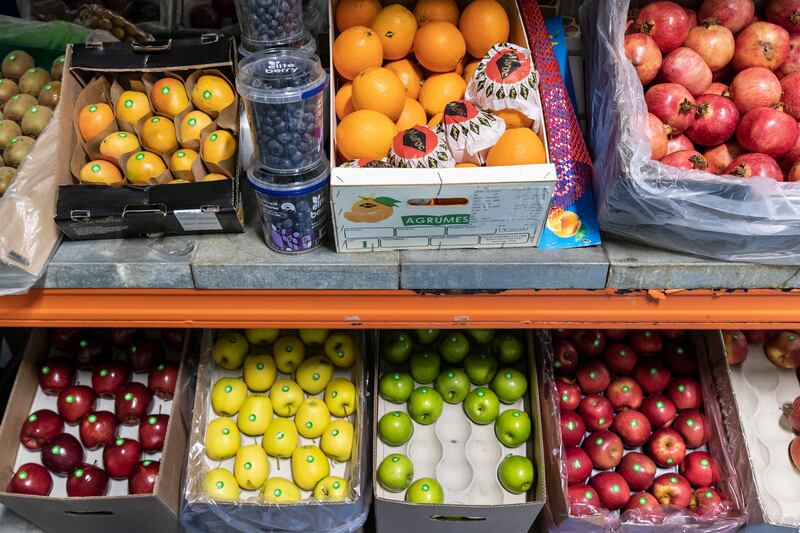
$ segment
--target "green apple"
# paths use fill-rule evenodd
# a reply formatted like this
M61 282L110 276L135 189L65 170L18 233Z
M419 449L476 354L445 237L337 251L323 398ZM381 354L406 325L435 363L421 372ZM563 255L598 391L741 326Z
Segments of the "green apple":
M441 341L438 348L440 354L443 360L448 363L453 365L461 363L468 354L470 349L470 345L468 340L462 333L456 332L451 332L444 337Z
M325 454L332 459L341 463L348 461L350 459L352 452L354 428L351 423L345 420L335 420L328 424L320 440L320 447Z
M298 444L299 436L294 421L287 418L276 417L272 421L264 434L262 441L262 446L268 455L279 458L289 458Z
M305 346L299 338L291 335L284 335L276 340L273 346L272 354L277 367L282 373L291 375L305 358Z
M329 476L319 481L313 491L313 497L319 501L330 502L341 502L346 500L349 494L349 484L344 478L335 476Z
M385 443L391 446L399 446L407 442L413 434L413 422L407 413L400 411L394 411L384 414L379 421L379 436Z
M300 329L298 333L301 340L307 345L323 345L330 334L330 329Z
M252 346L260 346L265 347L271 345L280 336L280 330L272 328L250 328L245 330L245 336L248 342Z
M245 336L239 333L232 331L224 331L220 332L212 350L214 363L224 369L233 370L240 368L249 350L249 344Z
M405 331L392 331L394 332L383 333L384 337L382 341L382 357L387 363L398 366L405 364L408 360L413 350L413 343L410 334Z
M502 412L495 422L495 432L497 439L505 446L511 448L517 447L525 442L530 438L531 432L531 422L529 416L521 410L511 409Z
M301 404L295 415L295 423L298 433L302 436L309 439L315 439L321 436L330 422L330 413L325 402L317 398L307 398Z
M204 489L210 500L219 501L239 501L241 490L235 478L231 472L222 467L209 470L204 479Z
M469 354L465 359L463 364L466 372L471 382L476 385L481 386L489 384L495 376L498 368L498 363L494 356L483 352Z
M525 346L522 340L516 335L509 333L501 333L494 338L492 342L492 351L502 365L514 365L522 359L525 353Z
M211 402L213 410L218 414L224 416L230 416L234 415L239 411L247 396L247 386L242 379L234 378L221 378L212 386L211 395Z
M495 336L495 329L467 329L467 335L478 344L482 346L489 345Z
M388 491L396 493L404 491L411 483L413 479L414 471L413 463L406 455L400 454L390 454L381 462L377 471L377 479L379 484Z
M270 397L274 413L282 417L289 417L295 415L305 397L303 390L298 384L291 380L287 379L279 379L273 385L270 391Z
M471 387L470 379L464 371L459 369L449 369L440 373L435 382L435 388L442 396L444 401L451 404L456 404L462 402L466 398L470 391Z
M504 368L497 373L491 384L491 388L497 395L500 401L507 404L513 403L522 398L527 391L528 385L526 377L520 372L514 369L508 368Z
M313 356L301 362L296 371L295 376L295 380L305 392L311 395L316 395L323 391L330 381L333 375L333 366L331 362L327 357L321 356Z
M435 343L438 338L440 334L440 329L415 329L414 332L414 337L419 344L427 346Z
M241 435L233 418L222 417L214 420L209 423L206 430L205 441L205 451L209 458L215 461L221 461L235 456L241 445Z
M249 389L254 392L266 392L273 384L277 378L277 368L272 355L262 354L257 355L253 354L247 356L244 362L243 373L243 379Z
M263 435L270 424L273 417L273 411L271 401L266 395L260 394L249 395L243 403L239 411L237 418L237 425L241 432L250 436L254 436Z
M381 397L387 401L397 404L401 404L407 402L414 388L413 378L408 374L401 372L389 372L382 376L379 383L379 392Z
M267 480L262 489L261 494L261 500L266 503L283 504L299 502L302 497L300 488L290 481L279 477L274 477Z
M439 482L432 478L420 478L412 483L406 492L405 497L405 501L410 503L429 504L440 504L444 503L444 492Z
M324 478L330 475L330 467L328 459L318 447L311 445L307 445L296 448L292 455L291 462L291 470L293 478L296 484L300 489L308 491L313 490L317 483Z
M509 492L516 494L520 494L526 492L531 489L534 483L535 473L531 460L522 456L509 454L498 466L498 478L502 486Z
M500 403L495 393L488 389L481 387L473 390L469 393L464 401L463 405L466 415L475 423L481 425L489 424L495 421L499 414Z
M412 419L418 423L424 425L429 425L437 421L442 414L443 406L442 396L435 389L425 386L415 389L411 394L408 401L408 412Z
M434 382L440 371L441 367L441 362L438 354L429 350L423 350L413 354L410 359L410 371L413 378L416 382L423 384L429 384Z
M261 446L255 444L242 447L237 451L234 464L234 476L240 487L245 490L257 490L262 486L269 476L269 464L266 452Z
M337 378L330 381L325 390L324 400L332 415L342 418L349 416L355 412L356 408L356 394L354 384L349 380L342 378Z
M325 341L324 350L326 355L336 367L347 368L354 366L358 350L357 344L353 335L349 333L339 332L333 334Z

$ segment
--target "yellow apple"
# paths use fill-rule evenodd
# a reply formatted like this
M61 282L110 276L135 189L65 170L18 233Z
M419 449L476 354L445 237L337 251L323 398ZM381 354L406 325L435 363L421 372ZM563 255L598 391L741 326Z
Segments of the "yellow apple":
M307 345L323 345L325 341L330 333L330 329L301 329L299 332L300 339Z
M211 401L213 410L218 414L224 416L231 416L237 413L240 409L247 396L247 386L241 379L235 378L220 378L213 386L211 392Z
M283 478L278 477L274 477L267 480L263 487L261 494L261 499L266 503L286 504L300 501L302 496L299 488L292 482Z
M299 434L305 438L314 439L322 435L330 421L330 413L324 401L316 398L307 398L301 404L295 416L295 424Z
M265 347L271 345L280 336L280 330L271 328L250 328L245 330L245 336L251 346L261 346Z
M277 368L274 360L271 355L263 354L253 354L247 356L244 362L243 375L243 379L249 389L254 392L266 392L273 384L277 377Z
M303 361L297 368L295 376L295 380L305 392L311 395L316 395L323 391L332 378L333 372L333 366L329 360L322 356L314 356Z
M310 491L313 490L317 483L330 474L330 466L327 458L318 447L311 445L307 445L296 448L292 455L291 462L291 468L293 479L299 488Z
M357 352L357 346L353 335L349 333L338 332L329 336L325 343L325 353L334 365L341 368L348 368L354 365Z
M233 419L226 417L221 417L210 422L207 427L205 439L205 447L206 453L210 459L218 461L230 458L236 454L240 447L241 435Z
M313 494L314 498L319 501L330 502L341 502L346 500L349 495L349 483L343 478L335 476L328 476L319 481L314 489Z
M296 369L305 357L305 347L299 338L289 335L285 335L276 340L273 346L273 356L277 367L281 372L292 375Z
M237 501L240 497L240 488L233 474L225 468L214 468L207 473L204 479L204 488L209 499L219 501Z
M288 379L279 379L273 385L270 391L270 396L274 413L280 416L285 417L294 416L304 399L304 395L303 391L299 385L293 381Z
M240 368L249 350L249 345L246 338L239 333L232 331L221 331L213 347L213 359L216 365L229 370L234 370Z
M353 427L351 423L345 420L336 420L329 423L322 436L320 442L320 447L325 454L332 459L339 462L345 462L349 460L352 454L353 436Z
M234 475L237 482L240 487L245 490L256 490L264 484L269 475L269 465L267 455L261 446L257 445L249 445L240 448L236 454L234 466Z
M243 403L239 411L237 418L237 424L241 432L250 436L263 435L270 424L273 416L273 411L271 401L266 395L260 394L248 396Z
M283 458L290 458L298 443L299 437L294 421L287 418L276 417L272 421L264 434L262 441L262 445L267 454L274 457Z
M325 390L324 400L332 415L343 418L348 416L354 413L356 408L356 394L354 384L349 380L342 378L337 378L330 381Z

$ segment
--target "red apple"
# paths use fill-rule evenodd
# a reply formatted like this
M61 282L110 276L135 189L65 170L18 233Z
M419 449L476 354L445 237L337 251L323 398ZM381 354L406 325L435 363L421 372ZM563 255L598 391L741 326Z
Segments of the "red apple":
M130 368L128 364L122 361L110 361L96 366L93 371L91 381L94 389L98 396L105 398L113 398L124 385L128 383L130 376Z
M139 424L145 417L149 410L153 400L153 393L145 386L137 382L133 382L123 387L118 394L115 400L115 413L118 420L124 425L130 426Z
M581 417L574 411L562 410L560 413L560 427L562 439L562 444L566 447L577 446L581 444L586 431L586 426Z
M604 331L607 339L611 341L617 342L621 342L626 338L628 334L628 330L624 329L609 329Z
M569 485L580 483L585 483L588 479L592 472L593 465L590 459L584 450L578 447L570 447L565 450L564 462L567 473L567 480Z
M579 386L584 394L595 394L604 392L611 381L610 372L600 360L596 359L581 362L576 371L576 379Z
M578 406L581 400L581 393L580 389L576 383L563 377L560 377L555 379L556 391L558 396L560 409L565 410L575 410Z
M606 396L615 410L618 411L624 409L639 409L643 400L643 392L641 386L633 378L627 377L620 377L612 381L606 392Z
M681 436L674 430L667 428L658 428L654 432L646 444L646 452L654 461L659 466L666 468L677 466L683 461L686 454L686 446Z
M131 439L119 438L107 445L103 451L103 460L104 468L113 479L125 479L129 478L138 462L142 452L142 447L139 442Z
M614 468L621 462L624 451L623 445L619 436L612 432L607 430L600 430L592 433L584 440L582 447L589 457L596 468L602 470Z
M700 384L696 379L688 378L677 378L670 382L666 389L666 395L675 405L676 409L680 411L700 409L703 403L702 390Z
M98 411L87 414L81 419L79 427L79 435L82 443L88 450L94 450L113 442L116 438L118 422L115 416L110 411Z
M84 464L73 470L66 484L67 495L71 497L99 497L104 496L108 493L109 483L109 476L104 470L91 464Z
M576 517L593 515L601 513L600 500L596 491L588 485L582 484L569 486L567 496L569 507L569 514Z
M608 510L615 510L620 509L626 504L630 497L630 489L626 481L620 474L613 472L601 472L593 477L590 481L590 486L595 489L599 497L601 505Z
M771 330L746 330L742 332L746 338L748 343L753 344L758 344L763 343L772 335L773 331ZM800 35L797 37L800 38ZM800 50L800 47L797 48Z
M655 464L650 458L643 454L638 452L629 452L623 458L616 471L625 479L631 489L637 491L648 490L652 484L656 474L657 469Z
M583 419L588 429L592 431L604 429L608 429L613 421L614 411L612 406L608 399L597 394L591 394L583 398L576 411Z
M678 341L669 341L664 344L662 352L662 360L673 376L683 376L690 377L697 374L697 362L695 353L690 344Z
M145 460L138 463L131 474L128 481L128 488L129 494L151 494L154 492L158 474L160 469L160 465L159 461Z
M61 351L71 352L73 348L76 336L82 331L78 328L55 328L51 330L51 344Z
M675 341L679 340L683 340L687 338L687 333L685 330L673 329L667 329L663 330L659 330L663 340Z
M578 355L576 348L568 339L556 339L553 344L554 358L554 370L556 374L562 376L571 375L577 367Z
M696 451L688 454L680 465L679 471L693 487L714 486L721 478L721 470L717 462L708 452L700 451Z
M630 448L637 448L645 444L651 433L651 425L646 416L637 410L627 409L617 414L612 423L611 430L619 435L625 447Z
M57 395L64 389L70 386L75 382L76 370L74 364L69 360L63 357L51 357L45 361L39 370L38 375L39 384L45 394L50 395Z
M654 354L661 351L663 344L661 335L658 331L652 330L632 330L629 334L628 339L628 343L635 352L640 355L647 354Z
M800 364L800 334L794 331L781 331L766 342L765 347L766 354L772 363L781 368L797 368Z
M20 494L42 496L48 496L52 490L53 482L51 474L41 465L34 463L27 463L20 466L11 479L6 489L6 492Z
M179 365L173 362L168 361L159 364L148 374L148 388L153 391L156 396L164 400L169 400L173 398L177 384Z
M64 431L64 421L58 414L48 409L41 409L28 416L21 429L20 436L20 441L27 449L34 450L39 450L49 442L54 437Z
M622 511L624 513L630 513L630 515L648 523L657 525L662 523L664 516L664 512L659 503L651 493L643 492L633 493Z
M77 424L82 417L90 412L94 409L96 398L94 390L90 387L83 385L78 385L64 388L59 395L57 401L57 407L59 415L69 424Z
M111 344L117 349L121 351L126 351L140 330L133 328L116 328L111 330Z
M711 517L724 514L726 507L725 501L717 491L710 487L702 487L696 489L693 494L689 506L690 509L700 516L707 517Z
M169 420L169 416L164 414L148 416L139 426L139 440L144 450L148 452L162 451L164 444Z
M168 349L177 352L181 352L187 335L188 330L181 328L169 328L161 330L161 339Z
M634 369L632 375L637 380L647 394L661 393L670 382L672 376L670 370L663 364L652 358L641 358Z
M671 425L677 413L676 405L666 396L659 394L654 394L647 397L643 402L640 410L648 419L653 427L667 427Z
M76 337L73 354L76 366L81 370L90 370L95 366L111 359L111 347L109 343L105 338L91 334L83 333Z
M572 333L572 340L580 356L590 358L597 357L602 354L606 344L604 332L600 330L577 330Z
M800 436L796 436L791 440L789 447L789 451L790 459L792 463L797 470L800 470Z
M637 355L631 348L624 344L616 342L608 345L603 354L603 359L608 369L613 373L622 376L626 376L631 373L637 361Z
M41 461L43 465L56 475L63 476L67 476L75 468L84 462L84 451L79 441L72 435L66 433L62 433L50 439L49 445L42 448L41 455Z
M140 337L133 342L127 351L127 356L134 372L148 372L154 368L164 360L164 350L162 344L157 340L146 337Z
M697 448L707 443L708 439L708 425L705 415L697 411L684 411L675 419L671 427L680 434L688 448Z
M680 508L686 508L691 501L692 491L691 487L687 480L680 475L675 473L666 473L656 478L651 489L652 493L659 502L664 505L673 505Z
M550 330L551 336L556 339L565 339L570 337L572 333L572 330L563 328L559 328Z

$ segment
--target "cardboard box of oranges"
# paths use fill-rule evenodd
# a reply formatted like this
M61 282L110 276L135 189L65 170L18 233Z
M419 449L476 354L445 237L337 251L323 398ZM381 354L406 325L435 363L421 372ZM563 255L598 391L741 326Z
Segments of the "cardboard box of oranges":
M378 0L331 0L331 72L335 80L331 93L331 150L333 165L330 184L338 252L410 249L536 247L545 223L556 180L556 168L550 161L536 70L518 6L514 0L418 0L411 4L382 6ZM516 99L527 106L525 112L485 105L476 97ZM459 125L461 137L452 129L438 135L438 126Z
M128 237L156 234L183 234L243 232L238 172L239 105L234 87L236 52L233 38L214 35L138 45L127 43L103 43L96 45L72 45L67 50L62 89L63 107L59 125L59 154L55 172L71 183L59 186L55 220L65 234L75 240Z

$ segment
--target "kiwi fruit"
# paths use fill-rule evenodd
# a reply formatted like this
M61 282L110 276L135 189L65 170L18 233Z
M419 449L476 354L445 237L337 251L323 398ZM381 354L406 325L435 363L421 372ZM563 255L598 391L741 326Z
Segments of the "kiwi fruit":
M15 168L6 166L2 166L0 169L0 197L3 196L10 185L14 177L16 172Z
M53 117L53 111L49 108L45 106L32 106L25 114L20 124L23 134L34 137L38 137L42 132Z
M34 60L27 52L20 50L14 50L5 56L1 66L3 77L15 80L19 80L22 75L30 68L36 67Z
M20 79L18 84L21 93L30 94L37 97L45 85L51 81L52 81L49 73L42 68L34 67L27 69Z
M58 81L62 80L63 70L65 62L65 57L66 56L62 55L55 59L51 67L50 72L52 79Z
M14 80L8 79L0 79L0 105L5 104L10 98L20 93L18 85Z
M31 106L37 105L37 99L33 96L29 94L25 94L21 93L10 98L5 104L3 108L3 115L4 119L10 119L19 122L27 111Z
M0 150L4 150L7 146L10 138L19 137L22 133L20 126L15 122L11 120L0 120Z
M38 96L38 103L52 108L55 108L60 98L61 88L61 81L52 81L46 84L45 84Z
M33 138L26 136L20 136L11 138L3 153L3 159L5 164L16 168L28 154L35 144L35 140Z

